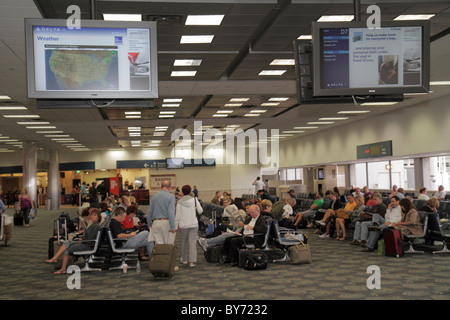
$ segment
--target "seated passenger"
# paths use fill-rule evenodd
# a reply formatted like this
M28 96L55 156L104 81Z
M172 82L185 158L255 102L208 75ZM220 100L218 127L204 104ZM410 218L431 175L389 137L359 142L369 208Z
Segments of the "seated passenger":
M428 200L430 199L427 193L427 189L425 187L421 187L419 191L420 193L418 197L418 200Z
M220 198L221 196L220 191L217 191L215 194L215 195L211 201L211 203L218 205L220 205Z
M401 221L393 224L393 227L399 230L402 234L402 236L409 234L415 235L423 233L422 225L419 214L410 201L406 199L400 200L400 204L402 211L402 216Z
M135 218L138 212L138 210L137 206L133 205L131 205L127 207L126 212L126 216L125 220L121 222L122 228L126 231L132 231L136 230L135 226L136 220L135 222Z
M265 199L260 202L261 210L261 215L268 216L270 216L271 218L272 202L270 200L266 199Z
M318 223L323 226L326 225L326 230L325 234L320 236L322 238L328 238L330 235L330 229L333 217L335 220L335 224L336 228L337 236L336 240L345 240L346 236L345 224L345 220L350 220L350 214L355 208L357 204L354 198L350 193L347 197L347 202L343 210L341 207L337 208L335 204L332 208L328 209L323 219L317 222ZM331 195L332 199L336 199L336 196L333 192ZM342 230L343 234L341 238L340 234L340 230ZM358 198L363 199L361 195L358 196ZM341 205L339 201L339 206Z
M109 224L110 229L112 233L113 238L123 239L127 239L127 241L116 241L116 245L122 248L130 248L139 249L139 260L148 260L144 254L144 248L146 248L148 255L151 255L154 246L154 242L149 242L148 237L149 231L145 230L144 231L136 232L126 233L121 224L126 218L126 213L123 207L117 207L114 213L114 215Z
M396 196L391 197L391 202L387 208L385 216L383 217L378 214L373 214L372 219L372 223L379 226L379 230L370 230L370 231L366 245L366 247L363 251L369 252L373 252L378 240L380 235L383 230L392 226L399 222L402 218L402 210L400 206L400 199ZM410 200L404 199L406 201Z
M224 213L231 217L230 220L230 224L226 230L221 230L221 234L215 237L207 238L199 238L198 242L204 251L207 251L208 247L219 245L223 245L227 238L236 236L235 232L241 232L244 225L244 221L246 220L247 214L242 210L238 210L236 206L232 205L224 209Z
M372 223L372 218L373 214L377 214L384 218L386 211L386 207L383 202L381 194L379 192L375 192L372 196L375 203L374 206L371 207L370 212L362 212L359 217L355 225L355 229L352 244L360 244L361 246L365 246L369 233L369 227Z
M433 197L437 199L438 200L445 200L446 194L445 190L444 192L444 187L441 185L440 185L437 192L433 194Z
M94 240L96 239L99 227L99 222L101 219L101 214L99 209L94 208L89 215L89 219L91 222L90 226L86 229L83 235L81 240L72 241L65 241L62 245L58 251L53 257L46 261L46 263L57 263L59 257L64 253L61 269L55 272L56 275L62 274L66 274L66 271L69 258L69 254L78 251L89 250L95 245L94 242L86 243L80 242L83 240Z
M244 226L241 230L241 232L235 232L236 236L227 238L224 244L224 252L227 256L226 262L230 263L232 265L237 265L238 260L239 256L239 250L245 243L250 244L254 244L256 248L261 248L264 242L265 236L267 232L267 224L265 218L260 215L260 210L259 206L255 205L251 205L248 210L249 218L248 217L244 223Z
M318 210L322 208L324 200L322 199L323 195L321 192L317 192L316 195L316 199L309 209L305 211L298 213L294 218L294 226L297 227L302 221L304 217L306 220L310 220L314 217Z
M428 212L438 212L438 209L440 205L439 199L438 201L436 198L430 198L427 202L425 207L421 210Z

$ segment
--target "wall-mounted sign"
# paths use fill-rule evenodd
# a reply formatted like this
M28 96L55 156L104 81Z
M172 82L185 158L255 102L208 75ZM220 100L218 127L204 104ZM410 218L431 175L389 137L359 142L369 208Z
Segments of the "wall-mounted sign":
M392 142L391 140L389 141L384 141L370 144L357 146L357 159L377 158L380 157L392 156Z

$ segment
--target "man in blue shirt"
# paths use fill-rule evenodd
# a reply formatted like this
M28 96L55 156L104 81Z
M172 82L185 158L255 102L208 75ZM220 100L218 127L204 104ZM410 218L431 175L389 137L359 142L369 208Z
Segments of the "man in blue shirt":
M161 191L156 194L152 197L147 216L147 222L150 229L149 241L155 241L155 244L173 244L176 229L175 222L175 199L174 195L170 193L171 184L170 181L163 181L161 185Z

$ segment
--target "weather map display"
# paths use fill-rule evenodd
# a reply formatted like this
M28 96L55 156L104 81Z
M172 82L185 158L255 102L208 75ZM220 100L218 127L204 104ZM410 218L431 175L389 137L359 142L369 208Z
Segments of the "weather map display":
M119 83L117 53L117 47L89 48L91 47L77 48L68 48L64 46L47 46L45 55L46 67L46 90L57 90L61 89L66 90L80 90L84 89L99 90L115 90L119 89Z
M34 65L32 82L35 93L29 95L33 97L70 98L106 97L123 98L127 97L140 98L147 98L155 95L156 62L151 55L155 52L152 29L147 26L137 27L132 26L118 27L107 25L103 27L96 27L86 26L79 29L70 29L65 26L57 25L53 26L37 24L32 26L32 60L28 60Z

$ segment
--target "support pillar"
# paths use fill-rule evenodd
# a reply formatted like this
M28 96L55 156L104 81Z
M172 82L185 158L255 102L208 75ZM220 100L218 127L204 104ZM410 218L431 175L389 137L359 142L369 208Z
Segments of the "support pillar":
M59 180L59 154L58 150L49 150L49 164L48 179L47 198L51 199L50 205L50 209L60 209L61 196Z
M36 204L38 203L37 194L37 180L36 176L37 170L37 146L36 142L26 141L23 145L23 188L27 189L28 193Z

